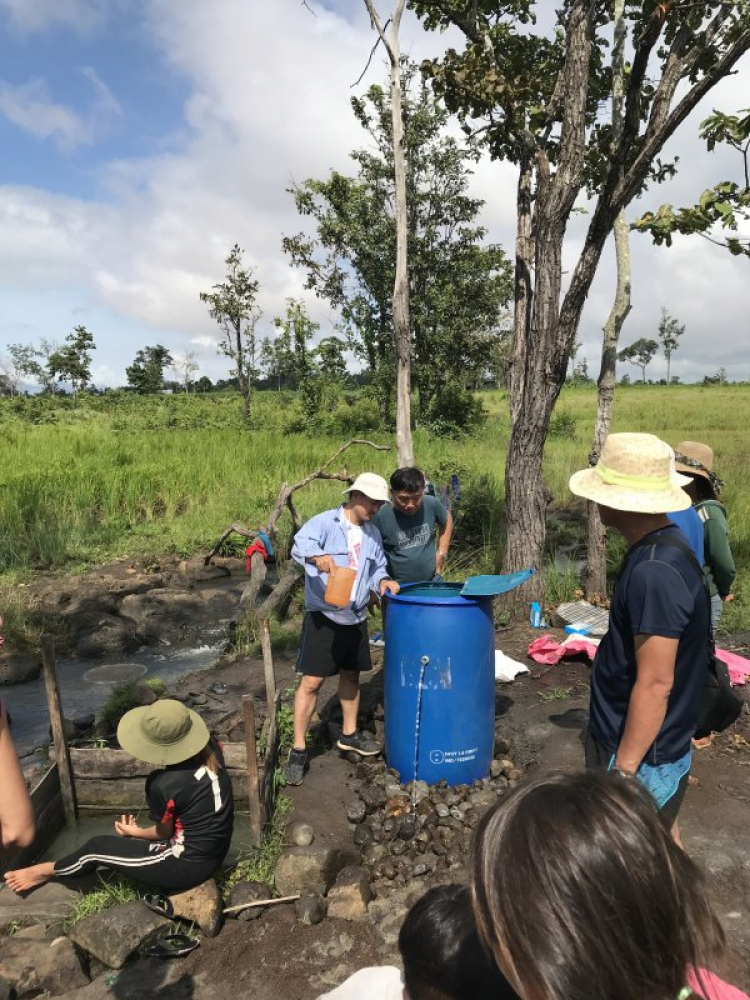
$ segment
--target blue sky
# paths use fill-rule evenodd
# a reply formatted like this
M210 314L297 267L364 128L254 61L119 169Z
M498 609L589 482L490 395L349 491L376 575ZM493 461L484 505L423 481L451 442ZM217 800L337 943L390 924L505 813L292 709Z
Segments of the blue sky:
M77 323L88 325L97 342L93 374L98 384L123 384L125 367L140 348L160 341L177 354L195 350L202 374L223 377L228 366L216 353L216 331L197 295L223 277L223 261L230 247L239 241L260 282L261 335L269 333L288 296L304 297L303 276L291 269L281 250L281 236L302 228L285 190L290 182L348 167L348 153L364 141L347 103L374 41L361 2L308 0L317 17L296 0L212 0L211 4L171 0L0 0L0 356L10 341L62 340ZM748 266L697 239L680 239L671 250L656 249L643 237L633 236L633 308L622 343L655 333L662 304L688 325L671 367L686 380L725 366L739 378L750 378ZM632 209L633 215L667 200L686 201L714 181L732 175L734 164L724 153L709 157L696 140L697 123L715 104L731 112L747 105L748 64L692 117L671 147L683 157L679 177ZM515 176L510 166L482 161L474 175L474 193L486 200L482 219L493 238L512 250ZM599 333L609 307L614 275L608 252L584 313L580 337L592 371L598 365ZM433 53L444 41L426 36L410 17L403 32L404 48L417 59ZM325 336L337 320L326 303L307 301ZM571 265L586 219L573 217L566 263ZM383 60L376 57L361 87L384 78ZM664 374L655 360L649 374Z

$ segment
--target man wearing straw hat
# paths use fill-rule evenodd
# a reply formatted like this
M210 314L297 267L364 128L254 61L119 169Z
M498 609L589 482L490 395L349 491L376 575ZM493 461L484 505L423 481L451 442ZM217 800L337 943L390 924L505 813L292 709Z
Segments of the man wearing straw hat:
M369 641L366 623L367 606L372 591L398 593L399 585L389 577L380 532L369 522L389 498L388 483L375 473L362 473L344 493L348 501L341 506L314 516L296 534L291 556L305 568L305 598L306 612L296 669L301 675L294 702L294 741L285 770L286 783L299 786L308 766L306 734L325 677L338 675L338 690L343 716L342 731L337 743L339 749L368 757L380 753L380 745L357 729L357 718L360 700L359 674L371 668ZM338 576L345 581L345 594L334 596L332 588L338 569L345 570Z
M681 487L686 479L671 469L671 450L665 442L650 434L623 433L609 435L597 466L574 473L570 481L571 492L596 503L603 524L620 532L630 545L612 596L609 629L598 649L592 669L589 731L586 742L586 766L604 767L624 777L640 780L650 791L677 840L676 818L687 786L691 760L691 739L695 730L710 653L709 606L703 578L679 529L666 516L668 512L687 508L690 500Z

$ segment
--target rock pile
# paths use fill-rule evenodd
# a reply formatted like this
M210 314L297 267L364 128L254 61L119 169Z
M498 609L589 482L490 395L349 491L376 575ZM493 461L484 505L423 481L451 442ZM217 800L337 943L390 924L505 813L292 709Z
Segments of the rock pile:
M356 764L355 777L360 783L356 797L347 804L347 817L354 828L353 841L361 850L362 864L369 873L372 890L376 898L387 897L397 889L408 885L418 878L436 876L436 882L448 877L460 880L466 861L472 834L482 815L521 780L522 775L510 758L500 758L492 761L490 776L472 784L449 786L444 780L432 786L421 780L401 785L398 773L380 763L368 762Z

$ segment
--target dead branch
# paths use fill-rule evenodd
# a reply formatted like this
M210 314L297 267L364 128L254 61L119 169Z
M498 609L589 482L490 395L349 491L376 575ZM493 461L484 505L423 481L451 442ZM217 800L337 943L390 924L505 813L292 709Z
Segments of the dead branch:
M283 484L265 527L261 529L250 529L235 523L225 530L212 549L204 559L204 564L208 565L228 536L234 533L254 540L262 529L270 538L275 539L276 533L276 524L285 507L289 510L295 531L301 527L301 522L291 500L293 494L317 479L342 481L350 484L354 479L345 468L337 473L327 471L331 465L344 451L355 445L367 446L379 451L390 451L390 445L380 445L365 439L354 438L342 445L322 466L293 485ZM251 568L254 573L254 565L251 561Z

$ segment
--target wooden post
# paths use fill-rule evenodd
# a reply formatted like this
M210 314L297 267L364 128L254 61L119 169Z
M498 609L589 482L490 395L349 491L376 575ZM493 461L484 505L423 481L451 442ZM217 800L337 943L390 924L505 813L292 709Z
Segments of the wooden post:
M269 718L273 718L276 702L276 680L272 652L269 624L268 619L264 618L259 621L260 639L264 666L267 706Z
M245 728L246 751L248 790L248 806L251 843L256 847L260 846L262 837L262 825L261 806L259 792L259 774L257 752L254 701L252 695L245 695L242 700Z
M56 759L60 780L61 793L66 823L76 822L78 813L70 756L65 735L62 710L56 673L54 643L50 637L42 637L41 646L45 687Z

